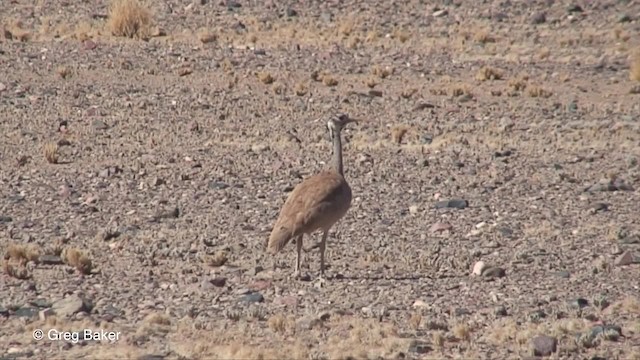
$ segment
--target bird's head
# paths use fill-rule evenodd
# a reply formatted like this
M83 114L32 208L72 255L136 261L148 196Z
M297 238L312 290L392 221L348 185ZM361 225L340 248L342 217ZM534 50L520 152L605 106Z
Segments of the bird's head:
M329 131L330 139L333 140L335 136L339 136L342 129L345 125L351 122L356 122L357 120L349 117L346 113L336 113L328 120L327 125Z

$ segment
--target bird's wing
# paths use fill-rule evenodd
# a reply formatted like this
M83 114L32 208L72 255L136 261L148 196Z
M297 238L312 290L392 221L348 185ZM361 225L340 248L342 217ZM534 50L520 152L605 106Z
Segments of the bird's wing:
M278 252L292 238L308 230L313 228L323 214L325 209L331 205L331 200L339 196L344 178L335 172L331 171L326 171L307 178L296 186L290 194L282 208L279 216L275 224L268 242L268 247Z

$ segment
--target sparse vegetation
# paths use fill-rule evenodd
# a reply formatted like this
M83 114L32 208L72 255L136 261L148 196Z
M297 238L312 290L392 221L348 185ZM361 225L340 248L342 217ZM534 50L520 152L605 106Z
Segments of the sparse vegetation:
M530 97L539 98L537 97L544 98L548 98L552 96L553 94L549 91L541 87L537 86L529 86L527 89L527 93Z
M494 68L486 66L485 66L480 69L476 75L476 79L480 81L495 80L501 80L502 76L501 72Z
M112 0L110 4L108 18L107 26L112 35L121 37L138 38L145 39L152 35L153 30L152 13L140 0Z
M57 74L63 79L66 79L70 77L72 73L71 74L71 70L67 67L65 66L61 66L56 69Z
M205 260L207 265L213 267L219 267L224 265L227 261L228 260L226 251L219 251L215 254L211 256L207 256Z
M8 260L12 260L17 262L23 264L30 261L37 262L41 252L39 247L33 244L22 244L12 243L7 245L4 255L4 259Z
M93 268L93 264L89 256L79 249L70 247L62 250L61 257L66 264L71 266L77 269L80 273L85 274L90 274Z
M308 90L307 86L306 85L302 83L297 83L294 89L295 94L298 96L303 96L307 94Z
M378 65L371 67L371 73L375 76L380 77L378 78L384 79L388 77L393 73L393 69L389 67L385 67L377 66Z
M275 80L275 79L270 72L266 71L262 71L257 74L259 81L263 83L264 84L272 84Z
M49 163L53 164L57 164L59 160L59 156L58 154L59 148L57 144L58 143L50 142L45 144L44 149L44 154L45 158Z
M333 77L329 75L324 75L322 79L323 84L330 87L335 86L338 84L338 81Z
M396 125L391 128L391 139L393 143L400 144L408 131L408 127L403 125Z

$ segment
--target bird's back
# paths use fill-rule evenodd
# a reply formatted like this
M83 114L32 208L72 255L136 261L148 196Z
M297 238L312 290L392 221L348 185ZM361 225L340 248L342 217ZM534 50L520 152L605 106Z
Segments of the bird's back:
M328 170L312 176L306 179L295 187L284 204L273 228L267 244L267 250L273 254L279 251L293 238L305 233L310 233L318 229L328 229L342 217L344 216L351 204L352 194L350 187L342 175L333 170Z

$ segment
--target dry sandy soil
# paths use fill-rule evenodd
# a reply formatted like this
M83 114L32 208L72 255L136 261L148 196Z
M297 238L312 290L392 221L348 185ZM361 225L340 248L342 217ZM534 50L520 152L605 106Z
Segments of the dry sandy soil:
M640 53L640 7L635 1L302 1L285 4L274 1L166 0L147 4L62 0L42 1L8 0L0 2L0 244L3 255L0 279L0 358L240 359L259 358L331 359L524 358L541 355L565 359L640 359L640 195ZM355 193L351 209L329 236L327 281L319 282L319 250L310 248L303 260L305 280L292 280L295 247L291 244L274 259L265 255L264 243L288 193L302 179L327 167L330 156L326 119L338 110L366 120L344 130L346 177ZM88 329L120 332L114 342L81 337L59 342L46 338L49 329L71 332ZM45 330L45 340L33 340L35 329ZM308 248L319 240L318 234L304 242Z

